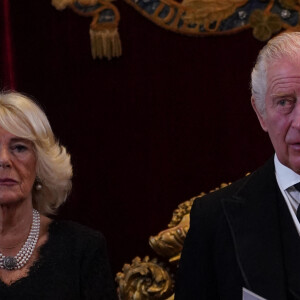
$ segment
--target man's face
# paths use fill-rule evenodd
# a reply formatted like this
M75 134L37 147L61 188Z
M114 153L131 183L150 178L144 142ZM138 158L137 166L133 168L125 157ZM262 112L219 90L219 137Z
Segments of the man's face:
M292 61L290 59L284 58L270 65L267 72L267 90L265 98L265 113L262 115L256 108L252 98L252 103L263 129L268 133L276 153L280 162L300 175L300 54L298 58Z

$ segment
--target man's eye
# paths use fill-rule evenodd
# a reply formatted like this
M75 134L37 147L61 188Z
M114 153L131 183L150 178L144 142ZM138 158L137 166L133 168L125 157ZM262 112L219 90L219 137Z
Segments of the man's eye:
M278 104L281 106L283 106L292 105L293 103L293 101L288 99L283 99L281 100L280 100Z
M281 100L277 103L281 106L285 106L287 102L287 100Z
M277 102L277 103L279 107L290 108L292 108L295 103L296 102L292 99L282 99Z

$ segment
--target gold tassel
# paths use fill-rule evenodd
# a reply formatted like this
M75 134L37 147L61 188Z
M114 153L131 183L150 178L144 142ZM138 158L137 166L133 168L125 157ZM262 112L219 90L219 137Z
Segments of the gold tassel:
M120 37L119 36L118 30L115 26L111 28L107 26L103 26L103 28L99 28L99 25L97 29L90 29L91 49L93 59L100 58L101 60L104 56L109 60L114 57L120 57L122 53Z

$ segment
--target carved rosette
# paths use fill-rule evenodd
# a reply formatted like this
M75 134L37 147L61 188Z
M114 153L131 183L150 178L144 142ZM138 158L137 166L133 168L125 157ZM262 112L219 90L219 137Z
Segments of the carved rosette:
M117 273L116 278L119 287L118 292L121 300L152 300L157 299L161 300L170 299L173 293L173 280L167 269L155 259L150 260L148 256L147 256L142 260L138 257L132 260L132 264L124 264L122 272Z

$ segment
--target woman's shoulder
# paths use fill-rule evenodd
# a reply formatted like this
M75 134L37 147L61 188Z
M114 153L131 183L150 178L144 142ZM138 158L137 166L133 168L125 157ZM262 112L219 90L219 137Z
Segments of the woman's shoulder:
M73 221L65 220L53 220L49 226L49 238L51 238L62 241L65 243L68 242L74 243L78 243L83 245L87 243L90 244L92 243L97 244L105 244L105 239L102 233L99 231L92 229L87 226L78 223Z

